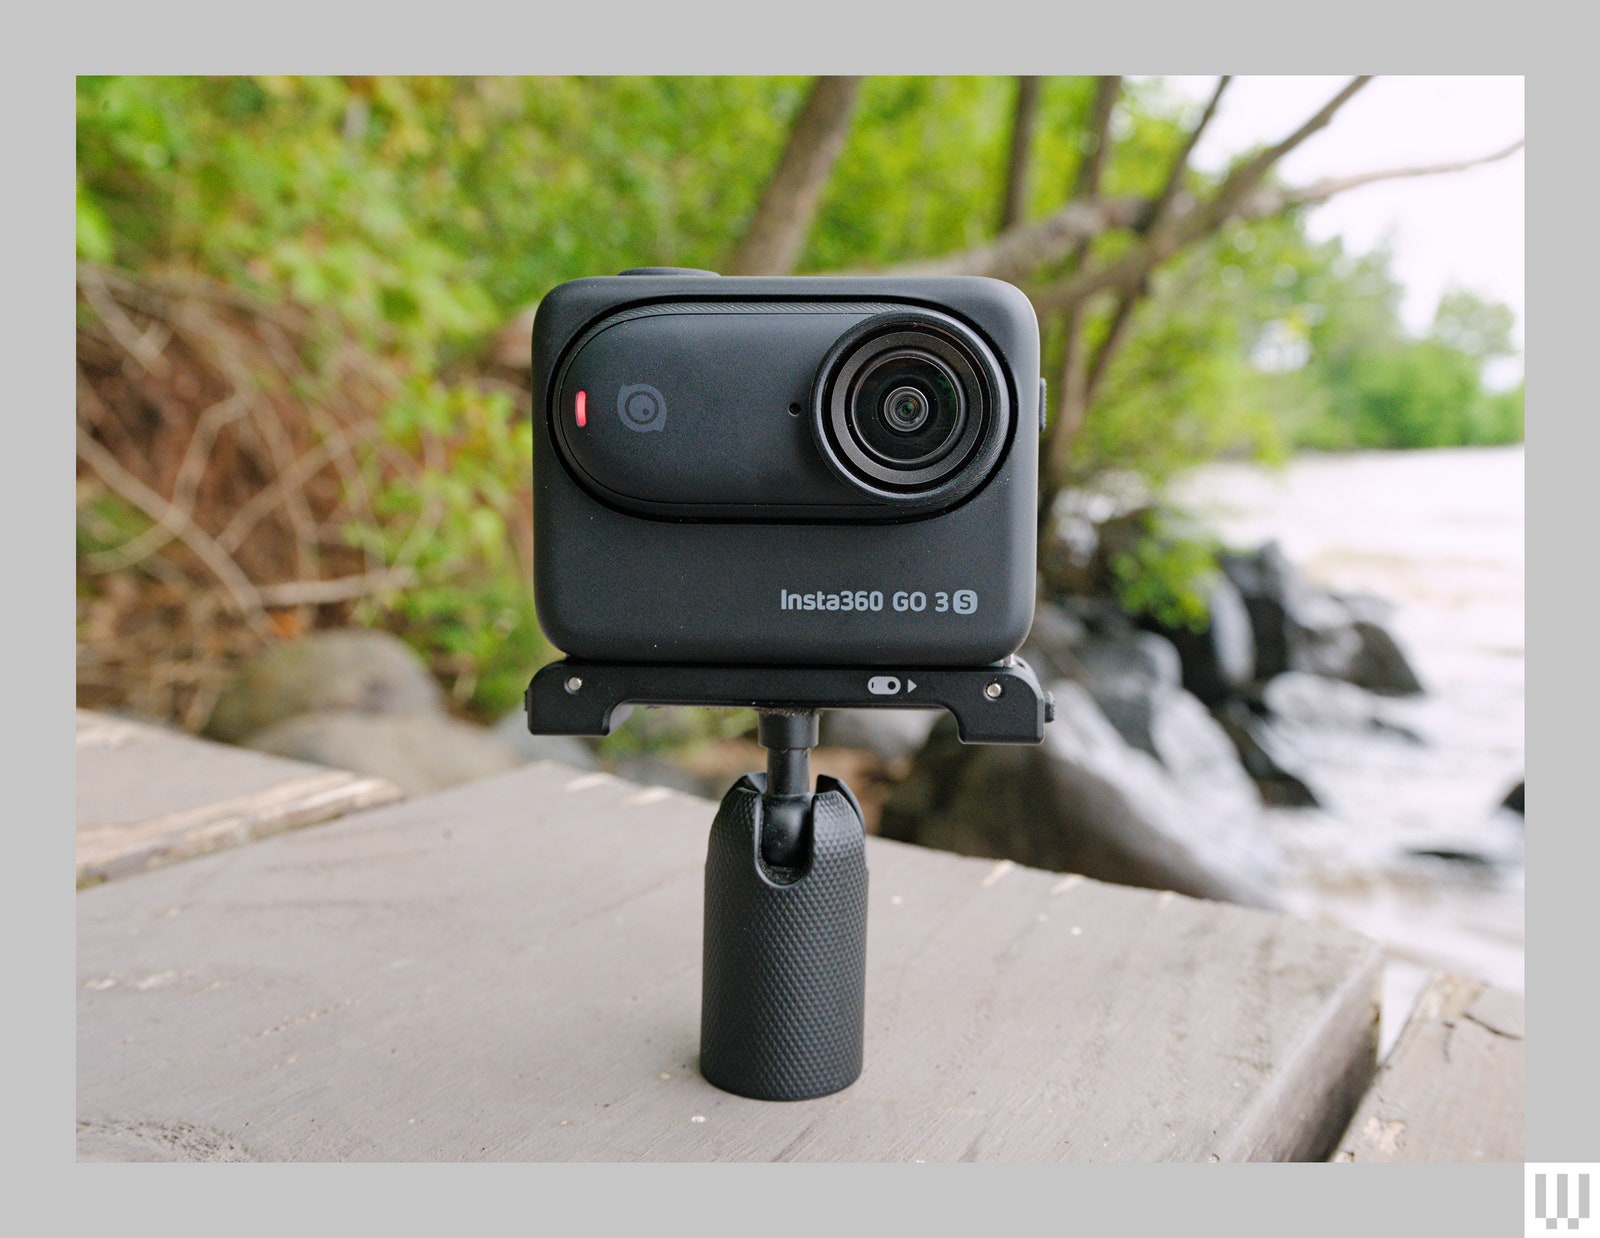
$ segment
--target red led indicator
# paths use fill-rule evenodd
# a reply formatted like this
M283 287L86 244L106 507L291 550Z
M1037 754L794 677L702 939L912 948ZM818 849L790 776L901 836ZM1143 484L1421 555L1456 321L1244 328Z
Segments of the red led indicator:
M586 424L586 391L580 390L576 393L575 402L575 418L577 426L582 429Z

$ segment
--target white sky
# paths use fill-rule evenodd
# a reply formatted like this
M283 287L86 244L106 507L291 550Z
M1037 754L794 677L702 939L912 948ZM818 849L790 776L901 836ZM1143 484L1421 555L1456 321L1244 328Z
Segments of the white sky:
M1524 315L1524 151L1503 161L1462 173L1374 185L1343 194L1308 214L1308 230L1318 239L1341 234L1349 248L1364 253L1392 233L1394 273L1406 291L1401 313L1410 327L1419 331L1429 325L1441 291L1456 284L1510 305L1517 315L1516 339L1522 343ZM1524 81L1521 77L1379 77L1350 100L1323 131L1309 139L1278 166L1285 181L1292 183L1386 167L1445 161L1491 153L1525 134ZM1346 77L1236 77L1196 152L1196 166L1213 170L1243 150L1287 135L1337 92ZM1169 86L1202 103L1214 88L1215 77L1168 77Z

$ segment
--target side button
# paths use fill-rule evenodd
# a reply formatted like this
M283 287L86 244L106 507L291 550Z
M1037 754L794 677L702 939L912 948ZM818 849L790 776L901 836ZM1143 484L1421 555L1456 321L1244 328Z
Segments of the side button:
M1047 426L1047 387L1046 380L1041 376L1039 380L1038 408L1039 430L1042 435L1045 431Z
M703 269L668 267L641 267L624 270L618 274L622 276L702 276L721 277L718 272Z

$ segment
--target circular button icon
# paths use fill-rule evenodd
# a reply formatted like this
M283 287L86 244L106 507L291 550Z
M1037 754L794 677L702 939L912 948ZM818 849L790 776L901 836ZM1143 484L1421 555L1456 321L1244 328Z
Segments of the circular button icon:
M634 431L649 432L663 430L666 416L666 404L660 392L651 385L623 385L619 391L617 406L619 416L625 426Z

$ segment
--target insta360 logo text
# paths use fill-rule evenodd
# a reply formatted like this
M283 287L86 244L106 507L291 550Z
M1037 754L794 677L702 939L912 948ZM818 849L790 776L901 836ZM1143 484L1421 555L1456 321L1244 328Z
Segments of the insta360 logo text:
M1561 1173L1555 1174L1537 1173L1534 1178L1534 1213L1536 1218L1544 1220L1546 1229L1557 1230L1559 1220L1566 1220L1568 1230L1576 1230L1589 1216L1590 1173L1573 1174ZM1568 1183L1570 1178L1576 1178L1575 1191L1571 1191ZM1547 1179L1552 1179L1554 1184L1547 1184Z
M666 404L660 392L651 385L623 385L619 391L617 409L623 424L631 430L642 432L660 431L664 429L666 413Z

